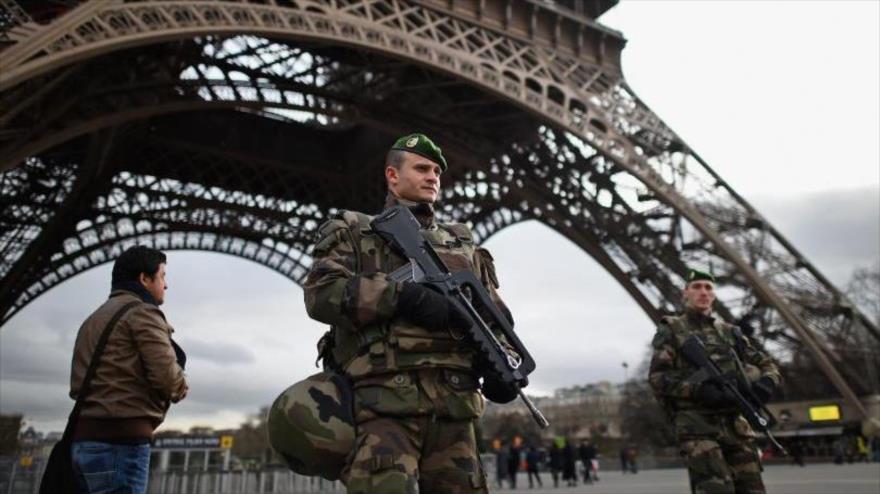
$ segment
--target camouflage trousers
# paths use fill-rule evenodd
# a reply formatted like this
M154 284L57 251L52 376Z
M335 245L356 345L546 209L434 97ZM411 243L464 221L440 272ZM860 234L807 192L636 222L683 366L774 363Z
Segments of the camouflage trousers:
M734 419L724 418L717 423L718 433L712 435L679 437L680 452L687 466L693 494L766 494L761 475L762 468L759 455L753 438L744 436L741 424L735 424Z
M431 416L411 417L379 417L358 425L355 446L351 460L342 477L349 494L363 493L402 494L427 493L444 493L455 494L488 492L483 470L477 453L474 420L454 420L442 419Z

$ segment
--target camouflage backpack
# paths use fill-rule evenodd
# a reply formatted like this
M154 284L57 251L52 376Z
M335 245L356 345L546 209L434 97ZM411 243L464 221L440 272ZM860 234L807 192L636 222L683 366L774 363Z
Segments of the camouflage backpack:
M346 461L346 457L354 448L355 432L353 416L351 386L344 377L332 372L320 372L289 387L276 398L268 413L267 427L270 444L276 452L284 458L290 469L299 474L312 476L317 475L332 481L338 479Z

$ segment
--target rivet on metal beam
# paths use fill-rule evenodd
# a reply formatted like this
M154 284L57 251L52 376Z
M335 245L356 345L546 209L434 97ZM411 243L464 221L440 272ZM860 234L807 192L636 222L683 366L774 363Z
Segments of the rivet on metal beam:
M562 16L557 15L553 33L553 37L552 42L554 48L558 46L559 39L561 35L561 30Z
M537 11L538 7L532 3L531 7L528 28L528 35L530 39L534 39L536 30L537 20Z
M577 57L581 57L583 46L584 40L583 42L584 26L581 24L579 24L576 40L575 52Z

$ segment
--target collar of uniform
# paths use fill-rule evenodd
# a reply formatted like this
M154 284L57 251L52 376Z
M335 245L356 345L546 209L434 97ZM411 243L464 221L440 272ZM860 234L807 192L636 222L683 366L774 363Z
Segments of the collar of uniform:
M686 316L692 323L701 324L705 323L710 325L714 324L715 319L712 315L708 315L700 311L693 309L689 308L684 311Z
M423 229L431 229L435 228L435 213L433 207L430 203L419 203L395 197L389 192L386 197L385 205L385 209L398 205L406 207L411 211Z

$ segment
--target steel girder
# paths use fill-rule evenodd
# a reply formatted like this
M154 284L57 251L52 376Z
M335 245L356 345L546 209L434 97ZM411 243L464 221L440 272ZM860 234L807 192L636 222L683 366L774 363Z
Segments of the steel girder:
M214 175L189 172L173 180L153 169L168 156L137 157L120 166L117 142L130 131L137 135L170 115L224 108L236 116L246 112L279 119L294 127L312 126L332 135L358 125L389 134L417 125L439 135L462 168L444 194L443 214L471 223L482 239L512 223L530 218L542 221L577 243L613 275L653 319L676 307L685 264L711 265L718 275L725 315L751 323L780 359L795 363L805 348L835 387L862 412L855 394L877 390L878 330L771 225L637 98L620 75L619 55L625 41L619 34L574 11L527 0L495 4L476 1L125 1L87 2L39 27L18 11L8 14L7 47L2 51L0 132L4 232L0 240L12 253L0 268L4 318L69 274L112 259L125 242L152 241L167 248L205 248L255 258L297 281L309 262L306 238L317 222L332 213L331 205L359 188L354 184L305 201L298 191L275 187L268 203L249 207L232 198L262 194L261 189L229 183L218 197L210 183ZM272 213L287 200L310 211L292 225ZM223 155L244 176L259 172L249 153ZM234 242L250 242L262 256L229 251ZM296 177L316 177L315 163L302 165ZM361 206L382 196L379 188L363 196ZM167 141L150 149L175 149ZM198 240L183 240L173 235L198 235ZM363 142L356 152L372 152Z

